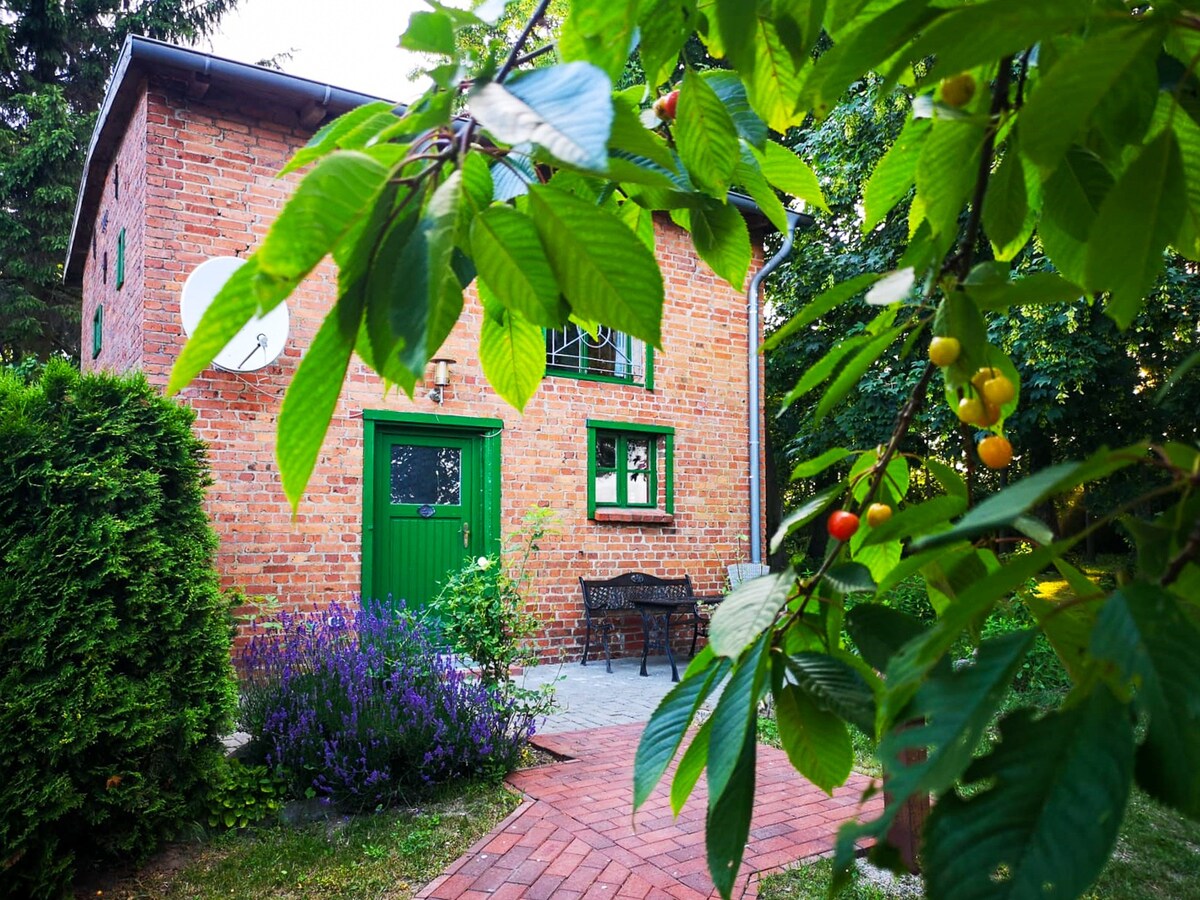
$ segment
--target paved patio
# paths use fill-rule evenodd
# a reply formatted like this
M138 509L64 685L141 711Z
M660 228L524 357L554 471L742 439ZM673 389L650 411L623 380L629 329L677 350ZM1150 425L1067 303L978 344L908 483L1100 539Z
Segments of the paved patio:
M624 898L705 898L717 896L706 868L704 831L707 796L703 777L678 819L672 817L668 796L671 771L634 819L631 815L633 758L644 722L672 685L665 660L651 663L649 678L638 676L639 660L620 660L610 676L601 664L536 667L525 674L528 687L556 677L562 710L548 718L534 743L567 760L511 774L507 782L525 796L522 805L417 896L434 900ZM830 852L838 825L864 812L859 800L870 780L856 775L830 798L797 774L781 751L760 746L757 765L757 789L749 843L734 896L755 897L759 874L801 860ZM882 800L878 794L864 807L871 816L878 813Z

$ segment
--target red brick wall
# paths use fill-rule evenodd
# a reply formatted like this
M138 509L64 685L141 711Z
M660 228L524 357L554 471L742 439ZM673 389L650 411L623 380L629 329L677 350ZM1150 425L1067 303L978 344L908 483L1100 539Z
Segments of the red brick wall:
M146 104L144 93L134 107L127 130L112 163L104 174L103 193L83 273L81 363L84 370L103 369L120 372L140 367L143 357L145 236L143 211L146 205ZM123 227L126 231L125 280L120 290L116 286L118 237ZM93 356L93 319L96 308L103 304L103 345L99 356ZM117 191L118 170L120 183Z
M580 577L605 577L637 569L664 576L690 575L699 593L719 593L726 564L744 557L748 496L746 317L744 297L719 281L692 253L686 235L665 220L658 224L658 252L667 282L663 350L654 356L654 389L548 377L521 416L491 393L477 365L478 303L469 295L463 317L440 354L458 359L441 407L419 385L413 401L395 391L385 396L380 381L355 360L305 499L294 520L280 488L274 456L274 434L280 398L333 296L332 269L320 269L290 300L291 336L280 360L258 373L238 374L207 370L180 397L197 411L196 432L209 443L215 480L208 506L221 540L218 562L224 581L257 596L274 595L290 605L346 598L360 587L362 515L363 411L381 409L503 419L502 528L510 535L531 506L548 506L560 513L560 534L542 543L531 602L546 626L541 642L549 654L577 658L582 644ZM296 180L274 178L291 151L310 136L277 111L190 101L152 82L142 114L145 120L144 343L128 340L151 381L163 384L183 342L178 315L179 291L188 273L204 259L218 255L242 255L261 238ZM599 524L586 519L588 418L672 426L675 430L675 516L670 527ZM136 120L126 144L139 143Z

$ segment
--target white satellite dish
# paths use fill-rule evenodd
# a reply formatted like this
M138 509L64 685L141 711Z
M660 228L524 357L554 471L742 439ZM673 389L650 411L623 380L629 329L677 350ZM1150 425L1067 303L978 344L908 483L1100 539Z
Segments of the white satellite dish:
M281 303L262 317L253 317L214 358L214 365L219 369L236 372L248 372L262 369L276 360L284 348L289 332L289 313L286 303ZM216 295L234 273L245 263L244 259L232 257L216 257L208 260L196 267L188 277L182 289L181 304L181 319L184 332L190 337Z

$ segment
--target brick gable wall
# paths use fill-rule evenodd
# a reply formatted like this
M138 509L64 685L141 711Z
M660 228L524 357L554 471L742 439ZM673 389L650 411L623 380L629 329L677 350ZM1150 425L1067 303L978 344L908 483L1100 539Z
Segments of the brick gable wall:
M477 364L478 301L469 291L461 320L439 354L458 360L440 407L419 384L413 400L384 388L356 359L352 365L307 494L294 520L281 492L274 455L274 434L281 397L334 295L333 269L322 267L290 299L291 333L283 356L261 372L242 374L206 370L179 398L197 411L196 432L208 443L215 482L209 494L209 513L222 540L217 563L224 582L260 597L273 594L290 607L347 598L360 587L362 535L363 410L388 410L503 419L502 529L513 534L530 506L549 506L560 515L560 534L541 543L530 600L545 627L539 642L548 656L578 657L582 644L582 600L577 579L641 570L662 576L691 575L698 593L720 593L726 564L744 557L748 496L746 299L720 281L693 255L687 235L664 219L657 223L657 251L665 275L664 348L654 356L654 389L549 376L521 416L491 392ZM152 382L164 384L183 342L178 313L180 288L192 268L212 256L245 254L264 234L297 179L274 178L292 151L311 136L277 110L236 104L217 97L189 101L169 84L151 81L140 111L145 141L138 142L139 119L131 121L126 145L144 145L144 233L138 238L145 313L140 335L114 333L105 340L122 344L122 359L135 357ZM594 523L586 517L588 418L674 427L675 514L671 526ZM626 653L639 649L637 628L621 635ZM85 296L95 288L85 279Z

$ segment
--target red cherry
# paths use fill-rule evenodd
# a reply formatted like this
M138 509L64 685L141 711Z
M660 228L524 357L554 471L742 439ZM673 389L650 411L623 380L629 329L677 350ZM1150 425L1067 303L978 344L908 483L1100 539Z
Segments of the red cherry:
M827 530L830 536L836 540L843 542L847 541L857 532L859 525L859 517L853 513L843 510L837 510L830 515L827 522Z
M662 104L662 109L666 119L671 120L675 120L679 94L679 90L673 90L664 97Z

